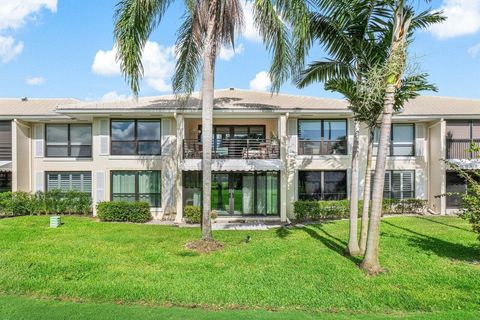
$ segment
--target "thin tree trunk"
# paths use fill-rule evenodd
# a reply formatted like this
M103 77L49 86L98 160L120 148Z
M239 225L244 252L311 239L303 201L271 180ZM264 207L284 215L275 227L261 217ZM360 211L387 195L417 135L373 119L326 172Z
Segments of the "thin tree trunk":
M363 204L361 222L360 248L361 254L365 254L368 230L369 215L371 191L371 171L373 154L374 132L374 128L369 128L368 142L367 157L365 173L364 185Z
M204 49L203 66L203 73L201 97L202 101L202 144L203 148L202 167L203 198L202 223L202 240L213 240L211 224L211 173L212 161L213 127L214 81L214 77L216 50L214 39L215 18L213 13L208 23Z
M354 256L360 254L360 251L358 239L358 176L359 178L358 170L358 166L359 145L359 141L360 123L357 121L355 121L354 128L354 134L352 152L351 184L350 189L350 205L349 228L349 238L347 250L350 255Z
M372 199L372 204L365 256L360 266L364 270L371 274L376 274L382 271L379 261L379 249L380 223L382 210L385 170L390 138L391 124L394 103L395 91L395 84L389 83L386 88L384 103L384 107L381 124L380 133L380 138L375 169Z

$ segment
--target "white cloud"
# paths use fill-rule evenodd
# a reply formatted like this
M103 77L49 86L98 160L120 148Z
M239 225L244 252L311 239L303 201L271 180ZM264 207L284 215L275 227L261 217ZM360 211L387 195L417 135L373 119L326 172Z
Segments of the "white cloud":
M174 55L174 46L166 47L162 46L155 42L147 41L143 53L142 61L144 69L144 77L147 84L148 85L155 90L162 92L171 91L171 86L170 81L174 71L175 66ZM119 63L116 60L116 46L110 50L105 51L99 50L96 54L92 66L92 71L97 74L105 76L115 76L121 74Z
M27 85L35 86L43 84L46 80L45 78L41 77L27 77L25 81Z
M480 55L480 43L477 44L469 48L468 51L469 55L475 58L476 57L477 57L479 53Z
M3 63L7 63L13 59L23 51L24 46L22 42L17 42L14 38L9 36L7 37L0 35L0 59L1 59Z
M243 37L248 40L256 42L260 42L261 38L259 33L257 29L254 25L253 8L253 2L251 1L246 1L246 0L241 2L242 7L244 15L244 29L242 33Z
M465 35L474 34L480 31L480 0L444 0L440 8L446 16L447 20L441 24L437 24L430 27L430 31L439 39L446 39Z
M53 13L57 12L57 0L24 0L20 1L16 0L0 0L0 58L4 64L10 61L22 52L24 46L22 42L17 40L10 36L5 35L6 32L18 29L25 25L28 20L36 20L36 14L43 9L47 9Z
M244 51L244 45L241 43L240 43L234 49L230 47L222 47L219 54L219 58L222 60L227 61L231 60L234 56L235 55L242 54Z
M250 89L258 91L267 91L271 85L271 81L268 72L264 71L260 71L262 72L257 73L255 77L249 82Z
M120 94L115 91L111 91L106 93L100 98L100 101L108 102L125 100L130 99L131 99L131 96L128 96L124 94Z

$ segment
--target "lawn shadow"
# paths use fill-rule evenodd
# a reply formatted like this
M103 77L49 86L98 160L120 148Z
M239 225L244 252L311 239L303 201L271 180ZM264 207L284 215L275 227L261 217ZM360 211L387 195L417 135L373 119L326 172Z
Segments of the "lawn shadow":
M442 222L438 221L438 217L434 218L437 220L435 220L425 217L423 217L419 216L418 219L420 219L434 223L443 225L448 227L453 228L464 231L471 232L472 230L456 226L452 225Z
M408 228L399 226L389 221L383 220L382 223L407 232L413 235L407 239L410 244L425 251L431 252L440 257L444 257L449 259L474 263L480 259L480 248L473 246L467 246L460 244L450 242L417 232Z
M283 226L275 230L276 236L282 239L284 239L288 237L291 233L291 230Z
M351 261L357 265L361 262L361 258L348 255L346 252L347 243L344 241L334 236L322 228L322 223L317 225L308 225L303 227L302 230L306 232L309 236L316 240L320 242L326 247Z

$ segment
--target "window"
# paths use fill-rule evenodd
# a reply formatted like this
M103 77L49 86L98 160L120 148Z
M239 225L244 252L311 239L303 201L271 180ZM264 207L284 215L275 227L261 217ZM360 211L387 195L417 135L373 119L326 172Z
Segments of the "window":
M46 191L50 190L57 189L64 191L68 191L73 190L87 193L91 193L92 187L92 183L91 172L46 172Z
M111 171L111 201L144 201L149 203L151 207L161 207L161 171Z
M339 200L347 198L347 175L346 171L299 171L298 176L299 187L298 196L299 200Z
M415 146L414 142L415 132L415 128L414 124L392 124L389 151L390 156L415 156ZM376 127L374 137L374 155L376 155L378 151L379 138L380 134L380 129Z
M5 172L0 172L0 192L4 192L13 191L11 190L12 186L12 173L10 172Z
M319 155L342 154L347 154L347 147L346 143L347 135L347 120L299 120L298 123L299 149L299 154L308 155Z
M406 199L415 198L414 183L415 171L386 171L385 173L384 194L384 198L393 199ZM372 184L373 182L373 177L374 173L372 173Z
M11 161L12 159L12 134L11 121L1 121L0 124L0 160Z
M84 157L91 157L92 153L92 131L91 124L46 124L46 157L75 157L79 158Z
M111 155L161 155L161 120L111 120Z
M447 159L472 159L480 157L480 152L471 149L471 145L474 144L478 146L480 142L480 121L476 120L452 120L446 122L446 155Z

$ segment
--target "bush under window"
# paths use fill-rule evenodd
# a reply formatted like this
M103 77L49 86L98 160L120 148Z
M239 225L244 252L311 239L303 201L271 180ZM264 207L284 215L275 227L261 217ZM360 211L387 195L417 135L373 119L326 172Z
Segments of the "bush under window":
M97 214L98 218L102 221L114 222L128 222L143 223L147 222L152 219L150 211L150 205L146 202L138 202L116 201L110 202L100 202L97 206Z

